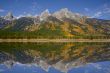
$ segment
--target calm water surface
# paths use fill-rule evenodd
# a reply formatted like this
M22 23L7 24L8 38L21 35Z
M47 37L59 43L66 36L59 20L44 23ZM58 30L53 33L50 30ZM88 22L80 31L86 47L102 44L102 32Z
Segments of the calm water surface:
M110 43L0 43L0 73L110 73Z

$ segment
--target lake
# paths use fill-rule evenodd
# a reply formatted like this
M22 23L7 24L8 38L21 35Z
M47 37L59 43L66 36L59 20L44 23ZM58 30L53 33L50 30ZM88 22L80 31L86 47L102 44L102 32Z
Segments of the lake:
M36 42L37 43L33 42L28 43L24 42L25 43L20 42L16 43L17 42L12 43L14 42L1 42L0 45L0 73L110 73L110 43L102 42L103 43L95 42L88 42L90 43L84 42L86 43L82 42L78 43L77 42L73 43L66 43L60 42L62 43L55 42L57 43L51 42L44 42L40 43Z

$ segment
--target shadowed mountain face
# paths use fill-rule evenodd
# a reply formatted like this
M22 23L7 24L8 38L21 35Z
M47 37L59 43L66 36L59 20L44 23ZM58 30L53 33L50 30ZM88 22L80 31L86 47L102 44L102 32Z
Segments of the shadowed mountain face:
M22 64L31 65L33 64L38 66L47 71L50 67L52 67L59 70L63 72L66 72L71 69L74 68L86 65L90 63L95 63L107 61L110 61L110 48L109 43L46 43L15 43L0 43L0 64L4 64L9 67L14 67L12 66L18 62Z
M81 14L74 13L65 8L51 14L50 14L48 10L45 11L40 14L42 15L34 16L29 16L25 17L15 18L14 17L11 13L4 17L0 17L0 26L1 30L0 34L1 33L5 31L11 32L15 31L18 32L16 31L25 32L35 32L36 34L37 37L38 35L42 37L43 36L48 37L49 33L51 37L55 37L55 35L60 37L66 37L83 36L88 36L92 35L97 36L106 36L110 35L110 20L105 20L93 18L88 18L90 17L79 15ZM44 34L46 33L47 35Z

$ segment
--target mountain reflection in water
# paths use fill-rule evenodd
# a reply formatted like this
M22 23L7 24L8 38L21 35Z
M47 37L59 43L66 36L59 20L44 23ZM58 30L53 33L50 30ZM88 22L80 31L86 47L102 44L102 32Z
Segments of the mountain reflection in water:
M66 72L71 73L110 73L110 43L0 43L0 73L44 73L48 72L49 73L63 73L61 72L68 73Z

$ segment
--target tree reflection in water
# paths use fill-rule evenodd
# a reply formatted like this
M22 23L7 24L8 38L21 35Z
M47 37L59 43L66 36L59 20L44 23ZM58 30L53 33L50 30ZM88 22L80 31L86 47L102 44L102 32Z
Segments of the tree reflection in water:
M93 65L101 70L99 65L98 67L97 63L99 63L106 62L106 60L109 64L107 67L110 69L110 63L109 63L110 59L110 47L109 43L0 43L0 64L6 65L7 67L11 69L15 65L21 65L32 66L39 67L44 70L47 71L53 68L62 72L66 72L74 70L81 67L84 70L83 68L87 66L88 66L92 67ZM76 72L78 71L77 69ZM80 73L79 71L78 73ZM104 70L104 67L103 68Z

